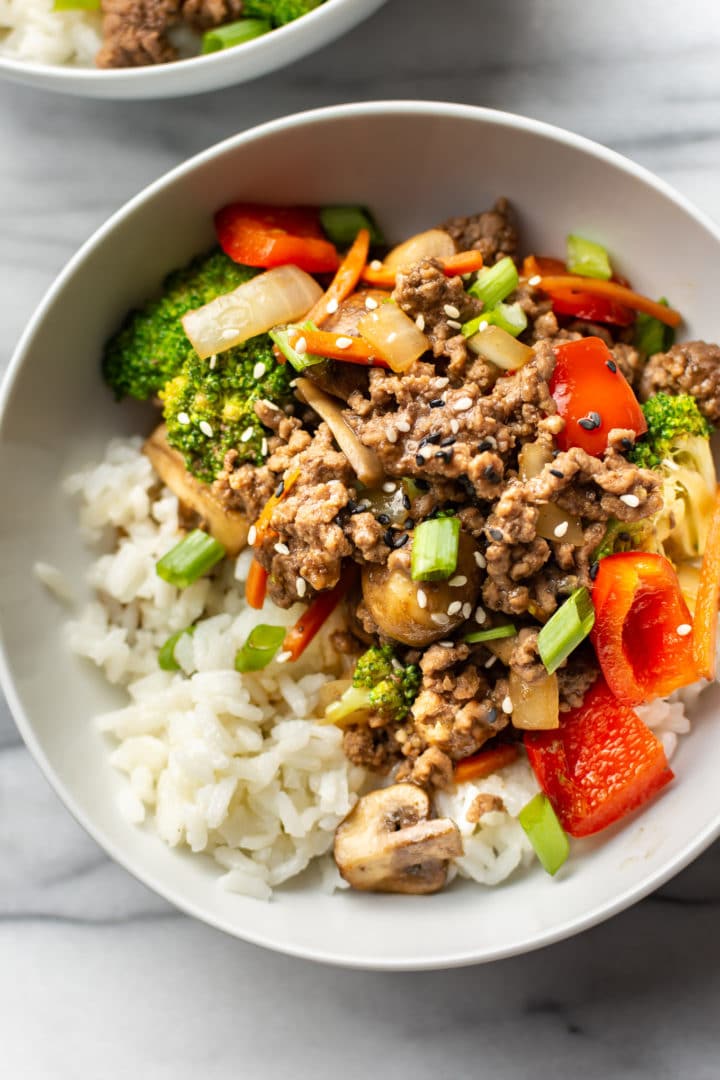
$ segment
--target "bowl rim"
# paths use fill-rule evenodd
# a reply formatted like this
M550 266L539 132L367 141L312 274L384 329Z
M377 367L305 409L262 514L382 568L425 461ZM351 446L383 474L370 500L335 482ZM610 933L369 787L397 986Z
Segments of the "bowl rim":
M529 933L514 944L481 950L461 950L430 959L397 960L374 954L361 957L292 944L281 944L260 932L246 931L231 924L229 919L209 913L177 893L173 887L132 866L120 846L105 836L79 806L71 790L56 776L15 689L4 641L0 634L0 685L20 734L53 790L76 820L108 855L141 883L187 915L239 939L282 954L347 968L390 971L438 970L494 961L536 950L568 938L609 919L662 886L699 856L720 834L720 810L684 848L646 878L621 892L612 900L590 907L582 916L570 918L546 931ZM669 184L617 152L587 138L551 124L507 112L458 103L423 100L384 100L341 104L303 111L260 124L224 139L163 174L120 207L80 246L47 290L18 341L0 387L0 431L4 423L13 387L26 355L48 311L82 262L142 203L225 152L294 127L353 117L386 117L390 114L465 119L535 134L576 149L625 172L669 199L720 243L720 227Z

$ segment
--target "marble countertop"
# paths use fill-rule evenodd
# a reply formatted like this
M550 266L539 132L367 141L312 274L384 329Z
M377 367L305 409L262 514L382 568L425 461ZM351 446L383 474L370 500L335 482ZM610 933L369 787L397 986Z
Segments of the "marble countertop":
M457 972L399 975L346 972L266 953L184 918L108 860L61 806L21 742L6 707L0 702L0 1061L7 1080L149 1077L153 1080L211 1080L242 1074L266 1078L364 1077L379 1066L394 1077L498 1077L509 1080L581 1073L586 1078L717 1078L717 1014L720 1003L720 849L717 845L657 894L599 928L533 955ZM244 127L300 109L349 100L422 97L482 104L558 123L609 145L654 170L720 221L720 8L715 0L662 4L649 0L390 0L386 7L344 39L278 74L222 93L162 103L115 104L65 99L7 84L0 87L0 116L5 142L0 180L0 263L4 295L2 367L31 312L62 264L105 218L144 185L191 154Z

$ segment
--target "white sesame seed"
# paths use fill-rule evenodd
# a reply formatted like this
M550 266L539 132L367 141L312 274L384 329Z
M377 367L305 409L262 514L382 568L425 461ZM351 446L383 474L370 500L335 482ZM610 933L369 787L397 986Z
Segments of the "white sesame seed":
M392 427L387 427L385 433L387 441L393 444L397 442L398 438L398 434L396 429Z
M489 324L487 320L483 320L479 323L478 330L481 332L487 330Z
M425 330L425 316L421 313L415 318L415 323L417 327L421 332Z
M289 555L289 549L287 545L281 542L279 542L274 545L274 549L277 554L284 555Z
M445 304L443 309L445 314L452 319L458 319L460 316L460 312L458 308L454 305L449 304Z
M259 362L255 364L253 371L253 376L255 379L259 379L263 377L266 372L266 366L263 362Z
M435 379L433 385L435 390L438 391L445 389L449 385L449 381L450 381L448 377L442 377Z
M478 551L474 551L474 559L476 564L478 568L482 569L486 568L486 558Z
M248 535L248 542L249 546L254 546L257 538L257 530L255 525L252 525L249 530Z
M394 656L391 661L392 666L395 671L399 672L403 672L403 666L401 662Z
M465 602L462 607L462 614L464 619L468 619L472 612L472 606L469 602Z
M371 296L367 296L365 299L365 307L369 310L375 310L378 306L378 302L375 298Z
M279 407L273 402L267 399L261 399L261 404L265 407L270 409L274 411L280 411Z
M458 600L459 601L453 601L448 605L447 612L448 616L453 616L457 614L461 611L462 607L462 602Z
M445 641L441 641L438 643L441 647L446 648L453 648L455 643L451 640L447 640Z
M307 352L307 342L304 336L302 336L295 342L294 349L298 354L303 355Z
M569 521L562 521L553 529L555 537L560 538L564 537L567 532L569 528Z
M416 456L426 461L430 455L431 449L425 446L418 449Z
M372 270L378 271L382 269L383 267L382 261L378 259L373 259L369 265Z
M396 421L396 427L398 431L405 433L409 432L411 429L410 423L404 420Z
M200 430L204 434L210 439L213 435L213 429L211 425L206 421L202 420L199 425Z
M307 583L303 577L299 576L296 579L296 591L299 598L303 598L305 596L307 589Z
M263 437L261 444L261 456L266 457L268 453L268 445L267 438Z
M511 714L513 710L513 705L511 699L508 694L503 700L501 708L505 714Z
M484 667L487 669L493 666L497 659L497 658L494 654L485 662Z
M473 404L472 398L465 396L461 396L451 403L451 408L456 412L464 412L471 408Z
M625 494L620 496L620 500L626 505L631 508L636 508L640 506L640 501L639 497L633 494Z
M461 587L467 584L467 577L464 575L457 575L450 579L448 583L450 587Z
M244 443L249 441L252 437L254 433L254 429L251 427L247 427L243 432L239 440Z
M416 597L418 605L421 609L425 609L427 606L427 595L423 589L419 588L416 593Z
M387 481L383 483L382 488L383 492L388 493L393 493L396 491L397 487L396 483L392 481Z
M528 280L528 284L533 287L539 286L542 280L541 275L535 275Z
M450 426L452 433L456 435L459 433L460 427L459 421L454 418L450 422Z
M339 303L336 298L331 298L328 302L326 306L326 310L327 314L331 315L338 311Z
M190 419L189 415L185 412L178 413L178 419L179 423L183 425L187 425L190 423Z
M346 336L343 336L336 338L335 343L336 347L343 350L351 347L353 343L351 338Z
M291 659L292 654L288 651L281 651L276 657L276 663L285 663Z
M481 625L485 623L487 618L486 612L481 607L477 607L475 611L475 621Z
M448 319L447 324L450 328L459 330L462 328L462 324L458 320L452 319Z
M217 362L217 355L212 355L209 359L209 366L211 370L214 370L216 366Z
M435 624L443 627L447 625L449 621L448 617L445 613L441 613L433 612L430 616L431 619Z
M677 634L682 637L689 635L692 631L692 625L685 623L679 625L676 629Z

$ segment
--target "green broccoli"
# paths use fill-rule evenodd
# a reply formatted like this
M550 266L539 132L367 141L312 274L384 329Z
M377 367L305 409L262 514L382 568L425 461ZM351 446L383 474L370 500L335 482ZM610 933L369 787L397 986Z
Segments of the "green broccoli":
M657 393L642 406L648 430L629 454L630 460L641 467L658 469L665 460L675 461L678 454L694 456L699 452L704 456L705 450L697 445L697 440L706 445L712 429L700 412L694 397L687 394L672 396L665 393Z
M287 24L319 7L325 0L245 0L243 7L243 17L255 17L269 20L274 28Z
M160 392L168 434L168 442L183 454L188 470L201 480L212 482L222 469L227 450L236 449L243 460L261 465L265 457L262 445L267 433L254 410L254 403L263 397L280 406L291 397L290 383L296 374L289 365L278 365L272 349L272 342L267 334L261 334L208 360L203 360L191 349L180 371Z
M378 714L390 722L400 723L406 718L419 691L421 680L420 668L415 664L404 665L396 658L392 646L372 646L357 661L351 687L326 709L326 717L330 722L343 725L355 721L363 715Z
M655 529L652 519L645 519L635 522L624 522L611 517L607 522L605 535L593 554L593 561L596 562L605 557L619 552L636 551L657 551L655 540Z
M130 396L143 400L156 395L169 379L177 374L192 351L181 322L182 315L234 289L256 275L260 271L235 263L218 249L193 260L189 265L172 273L165 279L161 298L149 301L140 309L129 313L122 327L107 343L103 360L103 376L118 398Z

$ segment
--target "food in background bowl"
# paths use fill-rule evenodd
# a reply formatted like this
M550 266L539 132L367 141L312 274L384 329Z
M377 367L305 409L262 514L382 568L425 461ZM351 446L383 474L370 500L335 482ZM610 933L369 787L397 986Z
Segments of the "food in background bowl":
M673 779L667 760L687 722L681 697L713 674L720 569L720 527L708 435L719 417L717 346L672 343L680 313L631 290L600 245L573 234L565 261L520 252L512 209L502 198L490 211L444 222L387 251L372 217L358 207L282 208L233 203L215 216L220 247L169 278L162 295L130 315L105 352L104 376L117 395L158 400L164 419L147 441L113 442L103 463L70 479L70 489L84 496L83 525L96 533L112 525L115 542L90 571L99 598L72 628L72 645L130 691L130 705L101 719L119 743L112 760L131 777L126 809L139 822L151 811L163 840L214 854L231 889L262 897L332 847L340 878L326 860L327 882L373 891L435 892L455 873L495 885L536 856L554 874L567 858L568 836L590 836L634 811Z

